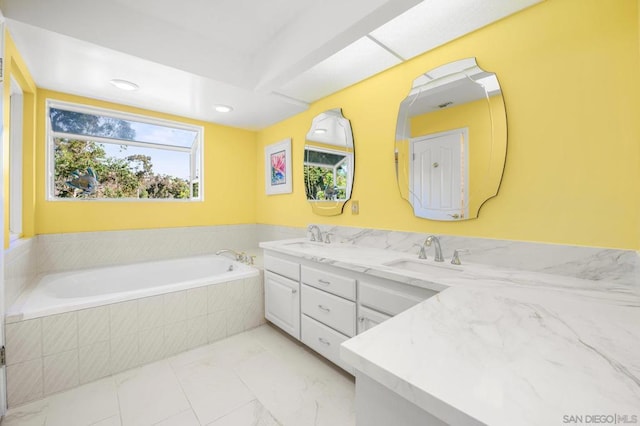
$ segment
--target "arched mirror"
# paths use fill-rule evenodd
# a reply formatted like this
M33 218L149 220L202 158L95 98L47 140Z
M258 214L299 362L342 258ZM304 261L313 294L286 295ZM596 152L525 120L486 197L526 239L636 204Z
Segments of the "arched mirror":
M416 216L436 220L450 221L476 218L483 203L497 194L502 177L505 162L507 141L506 113L500 85L495 74L482 70L472 57L440 66L416 78L409 94L401 103L398 116L395 145L396 172L401 195L410 202Z
M304 176L306 196L314 213L325 216L341 215L345 203L350 199L353 182L354 170L354 143L350 122L343 115L341 109L332 109L319 114L313 119L311 127L306 136L304 159Z

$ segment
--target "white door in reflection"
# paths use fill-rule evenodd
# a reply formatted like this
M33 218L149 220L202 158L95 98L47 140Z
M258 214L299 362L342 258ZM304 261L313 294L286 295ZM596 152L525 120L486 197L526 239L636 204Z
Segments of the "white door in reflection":
M410 200L416 215L425 215L433 219L447 220L464 218L468 216L468 203L466 199L466 190L468 178L466 156L467 158L468 130L465 128L423 136L410 140L410 156L411 160L410 183Z

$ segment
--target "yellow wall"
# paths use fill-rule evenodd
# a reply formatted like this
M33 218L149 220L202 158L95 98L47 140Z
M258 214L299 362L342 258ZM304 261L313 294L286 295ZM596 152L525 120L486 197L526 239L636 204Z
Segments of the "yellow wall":
M23 189L23 236L29 237L34 235L35 193L34 165L35 149L35 110L37 89L33 80L8 31L5 31L5 77L3 92L4 100L2 146L3 152L3 172L4 184L2 189L4 196L4 247L8 247L9 241L9 216L10 176L9 154L10 106L11 78L15 80L23 91Z
M35 230L37 234L187 226L199 226L225 224L255 223L255 201L253 196L256 176L255 132L178 117L45 90L38 90L37 114L36 187L36 203ZM110 202L63 201L45 201L45 103L48 98L135 113L203 126L205 134L204 151L204 202L155 202L151 201L137 202L118 201Z
M271 196L264 195L264 174L260 163L256 183L257 219L259 223L299 226L316 223L507 239L635 249L640 248L640 142L640 71L637 0L553 0L542 3L450 43L317 102L307 111L259 132L256 152L259 158L264 155L264 145L292 136L294 178L292 194ZM507 159L500 193L483 206L477 219L461 222L438 222L415 218L409 204L399 196L392 153L398 105L406 95L414 78L426 70L465 57L475 57L482 68L496 73L502 86L507 111L508 129ZM355 179L352 199L360 201L360 215L351 215L348 204L342 216L324 217L313 215L305 198L302 177L302 158L304 138L314 116L325 110L340 107L353 126L356 156Z
M37 116L25 111L25 123L37 122L36 131L25 124L25 234L245 223L260 223L296 226L318 223L445 234L636 249L640 248L640 137L640 46L638 0L557 0L547 1L448 44L312 104L309 110L256 133L42 90L35 91L27 70L9 38L6 47L7 72L20 74L29 99L37 100ZM483 206L478 219L452 223L414 218L410 205L401 198L396 184L393 150L397 110L417 75L442 64L466 57L476 57L480 66L497 74L502 86L507 112L509 141L503 182L498 195ZM128 202L46 202L44 192L44 101L48 97L199 124L205 127L205 203ZM351 215L348 203L343 215L332 217L315 216L305 198L302 176L304 138L314 116L330 108L341 108L353 127L356 150L355 182L352 199L360 201L360 215ZM293 194L267 196L264 192L264 146L292 136L294 175ZM5 199L8 193L7 113L5 109L4 155Z

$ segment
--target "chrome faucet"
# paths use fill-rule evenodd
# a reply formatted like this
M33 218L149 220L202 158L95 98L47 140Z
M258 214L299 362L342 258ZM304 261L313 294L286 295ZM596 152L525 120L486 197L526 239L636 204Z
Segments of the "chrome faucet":
M433 235L429 235L426 239L421 249L420 254L425 256L420 258L426 258L426 247L430 247L433 243L435 246L435 255L434 260L437 262L443 262L444 258L442 254L442 251L439 239Z
M247 256L245 252L239 252L234 250L228 249L221 249L223 250L219 250L214 254L218 255L227 254L225 253L231 254L234 256L234 260L241 262L245 262L248 260Z
M315 241L322 242L322 234L319 227L316 225L311 224L313 225L309 225L307 230L311 233L310 237L310 241ZM316 233L314 235L314 231L315 229Z

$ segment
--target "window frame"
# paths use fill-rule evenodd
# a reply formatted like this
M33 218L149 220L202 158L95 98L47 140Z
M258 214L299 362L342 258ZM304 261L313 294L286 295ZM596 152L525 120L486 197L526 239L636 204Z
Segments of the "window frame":
M69 102L52 99L46 99L45 112L46 133L45 166L45 195L46 201L59 202L174 202L181 203L204 202L204 160L205 156L204 137L204 127L170 120L83 104ZM198 196L186 199L166 198L76 198L55 197L55 166L54 141L55 137L68 137L83 140L85 139L99 143L106 143L189 153L190 157L189 164L191 174L189 183L191 194L193 191L193 184L198 182ZM196 132L196 139L191 148L174 145L168 145L150 142L129 141L122 139L91 136L58 132L53 131L50 116L50 107L74 112L104 116L112 118ZM198 177L195 176L195 170L199 170Z

